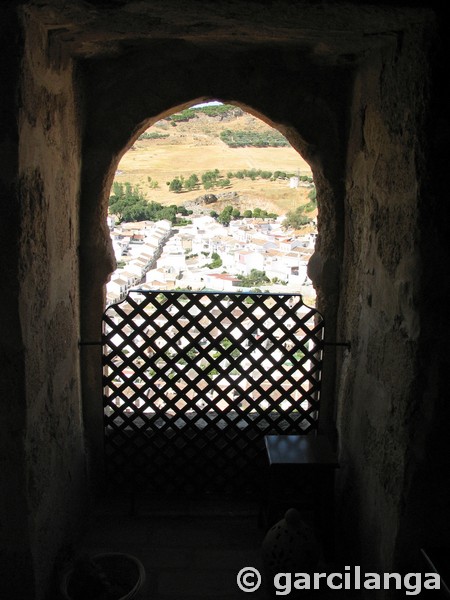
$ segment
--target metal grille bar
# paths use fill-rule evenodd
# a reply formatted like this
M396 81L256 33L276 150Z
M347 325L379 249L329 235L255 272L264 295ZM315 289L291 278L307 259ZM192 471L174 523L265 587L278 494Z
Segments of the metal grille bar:
M107 307L103 321L103 385L106 469L109 478L118 484L166 493L253 491L257 482L257 465L263 455L263 439L266 434L307 433L317 429L323 349L323 319L317 310L304 306L301 295L250 293L157 292L131 291L124 302Z

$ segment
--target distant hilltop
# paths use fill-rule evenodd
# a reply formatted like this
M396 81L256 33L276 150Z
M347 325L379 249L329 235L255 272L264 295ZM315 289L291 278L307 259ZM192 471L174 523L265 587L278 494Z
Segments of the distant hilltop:
M242 147L290 147L289 143L282 134L251 114L244 112L241 108L228 104L223 104L189 108L173 114L157 122L145 132L139 136L139 140L151 139L156 140L169 140L173 144L178 137L186 138L191 134L201 133L214 139L218 138L228 146L233 148ZM160 130L165 130L162 134Z
M203 115L209 118L216 119L220 121L232 120L232 119L244 116L244 111L238 107L228 104L207 104L209 105L198 107L193 107L174 114L163 120L174 122L185 122L202 117Z

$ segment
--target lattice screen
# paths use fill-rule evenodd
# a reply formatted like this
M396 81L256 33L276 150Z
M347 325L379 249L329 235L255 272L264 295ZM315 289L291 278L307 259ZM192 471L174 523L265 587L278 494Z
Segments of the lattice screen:
M263 436L269 433L307 433L317 428L323 344L323 320L316 310L305 306L300 295L277 295L257 293L149 292L131 292L123 303L110 306L105 312L103 344L105 439L106 466L109 479L119 484L166 493L253 491L259 476L258 464L263 454Z

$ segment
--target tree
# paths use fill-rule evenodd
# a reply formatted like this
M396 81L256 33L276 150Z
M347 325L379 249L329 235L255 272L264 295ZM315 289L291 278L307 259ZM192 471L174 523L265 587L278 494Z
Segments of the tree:
M132 187L131 183L127 182L123 183L115 182L113 184L113 193L109 199L110 213L117 215L120 221L125 220L141 220L133 216L141 213L142 209L146 202L142 192L138 186Z
M304 207L305 212L310 212L316 208L317 208L316 188L314 187L308 194L309 201Z
M113 185L113 193L110 197L109 202L109 212L118 216L119 220L129 222L145 220L150 220L155 221L165 219L169 220L174 223L178 220L176 216L180 208L176 205L165 207L160 204L153 201L149 202L144 196L138 186L133 187L129 182L123 184L115 182ZM180 209L183 211L184 207Z
M185 207L184 205L181 205L175 208L177 208L177 213L183 216L187 216L190 214L192 214L192 211L188 211Z
M182 192L181 191L183 187L183 182L181 178L177 177L170 182L169 187L169 191L172 191L176 193Z
M233 208L231 205L227 205L220 214L218 218L218 222L227 227L232 219Z
M202 182L205 190L206 189L210 189L217 186L219 177L220 177L220 173L218 169L213 170L215 171L210 170L202 174Z
M283 223L283 228L287 229L287 228L291 227L294 229L299 229L303 226L311 222L311 219L304 214L305 210L305 206L299 206L293 211L289 211L286 215L286 217Z
M243 286L248 287L254 287L265 284L270 282L269 278L267 277L265 272L256 269L252 269L249 275L246 276L242 275L238 275L238 278Z
M188 179L185 180L184 183L186 190L190 191L194 189L198 186L199 182L199 177L195 174L191 174Z
M222 260L219 255L215 252L213 252L211 256L212 260L212 262L208 264L208 268L213 269L218 268L222 266Z

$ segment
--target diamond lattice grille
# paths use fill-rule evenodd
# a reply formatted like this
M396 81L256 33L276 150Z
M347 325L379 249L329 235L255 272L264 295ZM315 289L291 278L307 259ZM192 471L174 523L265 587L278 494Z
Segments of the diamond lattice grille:
M307 433L317 428L323 344L323 319L316 310L305 306L300 295L277 295L256 293L148 292L130 292L125 302L108 307L104 315L103 356L104 374L103 381L106 465L109 478L118 483L168 493L172 492L253 490L255 485L255 468L263 453L263 438L265 434Z

